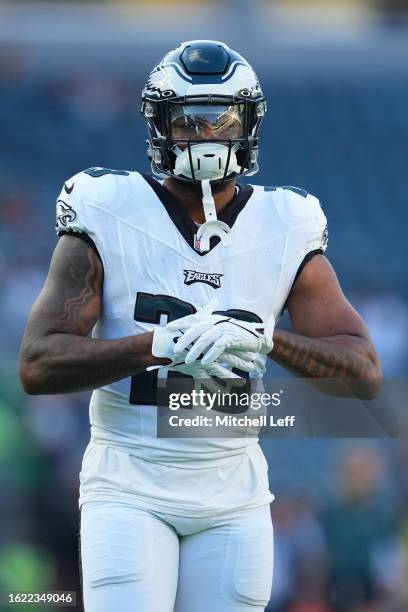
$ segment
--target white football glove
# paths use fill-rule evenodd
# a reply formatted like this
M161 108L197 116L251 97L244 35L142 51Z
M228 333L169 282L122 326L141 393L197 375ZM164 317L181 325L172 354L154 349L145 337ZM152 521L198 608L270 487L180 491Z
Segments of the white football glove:
M183 364L164 366L166 369L188 375L194 378L196 382L195 388L204 387L209 391L215 393L222 391L231 391L232 387L243 387L247 382L247 380L232 372L229 366L215 362L204 366L199 361L192 364Z
M178 319L164 326L157 326L154 331L152 345L152 355L156 357L161 357L170 359L171 363L164 367L169 367L182 364L188 352L187 348L183 349L178 349L177 342L183 335L185 331L192 327L199 326L197 329L208 330L208 321L214 309L217 305L217 300L212 300L209 304L199 310L195 313ZM242 371L251 372L254 368L253 362L256 356L256 352L241 351L237 350L225 355L223 361L228 367L236 368ZM149 366L148 370L157 369L162 366Z
M174 352L182 353L192 344L185 357L185 364L192 364L202 355L201 364L207 365L218 360L223 362L232 355L239 359L247 361L246 371L252 371L247 369L252 363L252 370L255 366L255 358L257 354L266 355L273 349L273 333L275 320L272 314L267 323L252 323L222 315L210 315L206 319L198 321L188 328L184 334L175 339ZM168 325L170 332L176 321ZM239 368L243 370L242 363Z
M213 310L216 306L217 302L213 300L206 306L191 315L186 316L176 320L164 326L156 326L153 333L152 350L152 356L167 358L171 360L172 364L184 363L183 351L175 350L176 342L183 333L184 330L193 325L199 324L201 322L207 320ZM154 369L158 366L154 366L147 369Z
M157 326L154 331L151 351L153 356L166 358L170 359L170 363L164 366L150 366L146 369L149 371L162 368L183 373L192 376L196 379L207 379L215 377L222 379L234 379L230 382L235 385L246 384L244 379L231 371L234 368L244 370L247 363L239 354L226 356L222 363L212 363L205 367L202 363L185 364L185 360L188 350L186 349L182 351L175 350L177 341L183 334L182 330L187 329L192 325L197 324L208 319L211 313L217 304L217 300L212 300L208 305L200 309L194 314L183 317L170 323L165 326Z
M225 362L222 364L216 362L206 365L202 365L200 361L192 364L187 364L184 362L187 351L174 355L171 363L167 365L161 365L150 366L146 368L147 372L158 369L170 371L188 375L194 378L196 382L195 389L197 390L202 387L205 387L207 391L215 393L221 390L221 385L220 381L215 379L222 379L223 385L227 384L227 389L223 388L223 390L230 391L232 387L236 386L240 387L246 385L246 380L238 375L232 372L232 366Z

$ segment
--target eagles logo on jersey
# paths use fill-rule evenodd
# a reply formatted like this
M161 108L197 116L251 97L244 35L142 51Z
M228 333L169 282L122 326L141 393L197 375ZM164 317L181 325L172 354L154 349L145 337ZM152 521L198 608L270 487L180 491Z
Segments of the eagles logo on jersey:
M328 243L329 239L328 230L327 224L323 232L322 239L322 243L324 250L327 248Z
M221 288L221 278L224 274L213 273L199 272L192 270L184 270L185 280L185 285L190 285L194 283L205 283L209 285L214 288Z
M77 219L77 215L75 211L72 206L68 204L64 201L58 198L56 205L56 230L64 230Z

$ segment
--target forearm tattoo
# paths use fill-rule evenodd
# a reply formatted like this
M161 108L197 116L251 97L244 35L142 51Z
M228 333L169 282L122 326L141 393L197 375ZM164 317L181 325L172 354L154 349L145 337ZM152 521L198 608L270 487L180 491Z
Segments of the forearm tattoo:
M372 368L372 364L367 356L360 354L351 348L327 342L321 339L303 337L293 333L280 330L274 332L274 348L270 357L279 364L301 377L309 378L337 378L364 379L369 377Z

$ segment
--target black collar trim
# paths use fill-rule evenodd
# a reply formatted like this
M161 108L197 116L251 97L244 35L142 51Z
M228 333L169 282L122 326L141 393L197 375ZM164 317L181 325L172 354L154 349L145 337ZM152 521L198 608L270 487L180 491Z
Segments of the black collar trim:
M158 181L152 175L146 174L142 175L162 203L171 219L189 246L198 254L202 256L207 254L209 251L202 253L194 248L194 237L197 231L197 226L189 216L185 210L183 205ZM245 206L253 193L253 187L245 184L238 184L239 191L227 207L223 210L218 219L226 223L232 228L239 214ZM210 252L220 241L220 237L212 237L210 243Z

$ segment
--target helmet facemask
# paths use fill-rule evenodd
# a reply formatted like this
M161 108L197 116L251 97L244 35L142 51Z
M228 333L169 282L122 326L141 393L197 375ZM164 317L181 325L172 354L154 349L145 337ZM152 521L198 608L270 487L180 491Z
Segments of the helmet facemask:
M152 164L152 171L156 174L174 177L181 181L197 183L204 179L210 180L212 184L229 182L240 176L257 173L258 142L259 128L266 110L265 99L251 100L246 98L218 96L212 95L205 99L192 96L183 99L143 100L142 111L147 121L150 136L148 153Z

